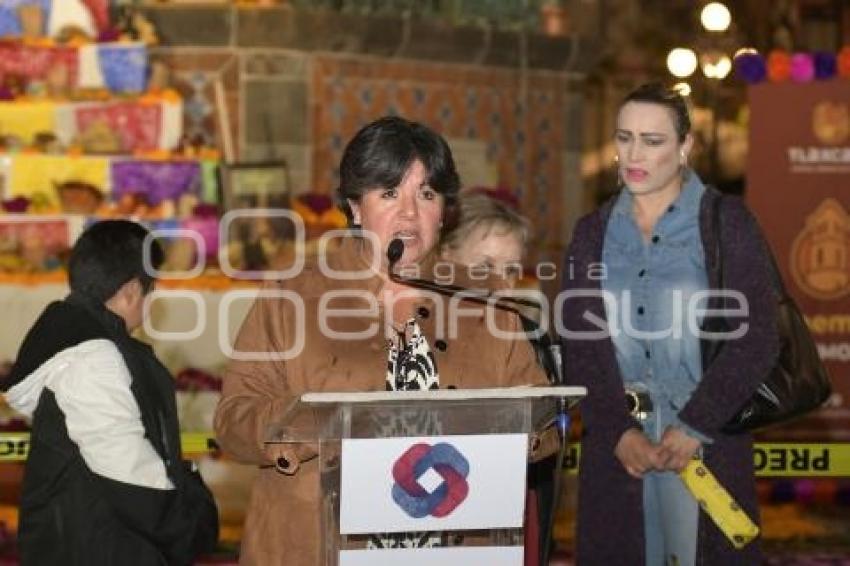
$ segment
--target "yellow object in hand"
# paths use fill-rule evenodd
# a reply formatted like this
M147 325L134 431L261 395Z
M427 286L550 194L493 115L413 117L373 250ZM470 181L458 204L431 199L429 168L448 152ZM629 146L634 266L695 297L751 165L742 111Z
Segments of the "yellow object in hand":
M718 481L701 460L692 460L680 474L682 480L703 509L735 547L739 549L745 546L759 535L759 528L739 505L734 501L729 493Z

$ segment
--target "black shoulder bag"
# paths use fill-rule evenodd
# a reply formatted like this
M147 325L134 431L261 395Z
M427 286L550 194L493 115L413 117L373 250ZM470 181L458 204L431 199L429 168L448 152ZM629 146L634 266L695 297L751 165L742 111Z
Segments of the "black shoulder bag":
M772 281L777 300L777 327L780 343L780 351L775 364L755 393L723 428L723 432L730 434L746 432L787 421L818 408L831 394L831 386L829 376L821 360L808 328L796 304L785 288L775 259L765 242L764 251L769 259ZM716 254L720 287L725 288L721 243L723 230L720 209L721 196L717 197L713 210L713 228L717 236ZM716 357L723 343L716 340L712 360Z

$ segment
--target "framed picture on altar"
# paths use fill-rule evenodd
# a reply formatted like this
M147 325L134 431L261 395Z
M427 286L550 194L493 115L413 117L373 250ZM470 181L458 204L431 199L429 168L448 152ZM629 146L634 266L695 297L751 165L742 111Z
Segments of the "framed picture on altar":
M221 164L221 183L223 194L223 206L226 211L247 208L281 208L289 206L290 188L290 178L287 164L283 161L270 161L268 162Z
M292 262L294 243L299 228L292 221L290 209L290 178L286 163L281 161L254 163L238 163L221 166L220 171L224 210L229 213L239 211L228 225L223 244L226 248L229 266L238 271L254 271L275 268Z

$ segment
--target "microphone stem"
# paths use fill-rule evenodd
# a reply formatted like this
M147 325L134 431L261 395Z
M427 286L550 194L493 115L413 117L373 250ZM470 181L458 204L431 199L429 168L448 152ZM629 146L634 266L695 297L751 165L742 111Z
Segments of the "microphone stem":
M466 288L449 284L440 284L432 281L421 279L404 277L395 273L390 265L389 274L390 279L395 282L429 290L448 296L459 296L464 299L469 300L483 304L489 304L494 297L493 306L508 310L513 310L508 306L500 304L502 302L509 302L517 305L540 309L541 305L537 302L529 299L525 299L507 296L495 296L492 292ZM514 311L520 316L524 316L520 312Z
M554 469L552 507L546 520L542 549L542 564L548 564L551 551L553 530L557 512L560 505L563 475L563 465L569 437L570 418L565 397L559 397L555 426L559 432L560 442L554 465ZM555 369L557 385L565 385L561 344L553 344L549 347Z

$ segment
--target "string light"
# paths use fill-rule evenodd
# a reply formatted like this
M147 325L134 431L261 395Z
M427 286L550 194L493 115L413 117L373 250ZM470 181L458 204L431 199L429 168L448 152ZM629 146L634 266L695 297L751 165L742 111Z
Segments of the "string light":
M686 78L693 74L697 67L698 63L696 55L694 51L690 49L679 47L670 51L667 57L667 66L670 73L679 78Z
M711 2L702 9L700 18L703 26L706 30L714 32L722 32L727 30L731 23L731 13L725 5L719 2Z

